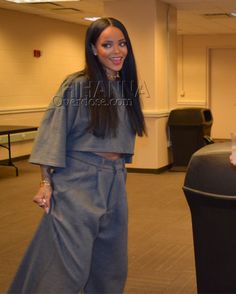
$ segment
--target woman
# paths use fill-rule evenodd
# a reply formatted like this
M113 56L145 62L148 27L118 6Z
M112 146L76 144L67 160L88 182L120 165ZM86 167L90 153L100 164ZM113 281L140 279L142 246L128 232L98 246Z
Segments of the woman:
M127 272L127 206L125 186L126 171L124 166L125 162L131 162L133 153L135 134L142 136L145 132L145 125L138 93L137 78L135 62L129 37L125 28L118 20L111 18L102 18L91 24L87 31L86 38L86 66L84 70L68 77L62 84L45 114L29 161L40 165L42 177L39 190L33 201L44 209L46 213L26 254L8 293L50 294L62 294L79 293L82 289L85 293L108 294L123 293Z

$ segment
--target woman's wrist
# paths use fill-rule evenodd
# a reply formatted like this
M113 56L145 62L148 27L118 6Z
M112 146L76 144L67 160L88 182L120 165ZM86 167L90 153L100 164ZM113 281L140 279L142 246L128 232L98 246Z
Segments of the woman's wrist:
M42 179L40 182L40 187L45 186L50 186L51 188L51 181L48 179Z
M51 176L52 170L51 172L51 167L49 166L42 165L41 168L41 176L40 187L44 187L46 186L51 187L52 185Z

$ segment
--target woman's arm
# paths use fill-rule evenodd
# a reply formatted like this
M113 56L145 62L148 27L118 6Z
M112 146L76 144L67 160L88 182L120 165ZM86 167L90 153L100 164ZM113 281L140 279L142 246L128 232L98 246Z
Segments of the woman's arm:
M46 213L48 213L50 208L50 201L52 193L52 189L51 172L51 167L43 165L40 165L41 173L41 178L40 187L36 195L34 196L33 201L45 210Z

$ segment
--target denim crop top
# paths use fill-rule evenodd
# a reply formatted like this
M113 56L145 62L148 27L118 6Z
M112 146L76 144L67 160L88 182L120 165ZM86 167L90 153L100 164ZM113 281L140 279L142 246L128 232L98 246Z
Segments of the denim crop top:
M95 136L87 130L89 119L89 108L84 98L83 87L86 81L86 77L79 72L70 76L63 82L46 111L40 126L38 132L29 161L32 163L56 167L66 167L66 157L72 153L80 151L93 152L111 152L122 153L126 163L131 163L134 150L135 134L131 127L124 101L120 97L120 92L115 82L111 82L111 86L117 97L115 98L117 102L119 123L117 129L117 133L115 137L109 136L102 138Z

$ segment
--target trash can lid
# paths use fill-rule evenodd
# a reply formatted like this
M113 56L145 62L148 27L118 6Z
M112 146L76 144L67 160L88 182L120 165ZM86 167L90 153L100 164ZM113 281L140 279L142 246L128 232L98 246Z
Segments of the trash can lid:
M194 107L191 108L180 108L174 109L170 112L168 120L168 125L172 125L175 126L180 125L189 126L193 126L205 124L212 124L213 120L212 115L210 109L204 108Z
M204 193L210 193L224 197L231 196L236 196L236 168L231 164L229 160L229 156L231 152L231 142L225 142L223 143L215 143L204 147L195 152L192 157L189 163L186 175L183 189L191 189L200 191Z

